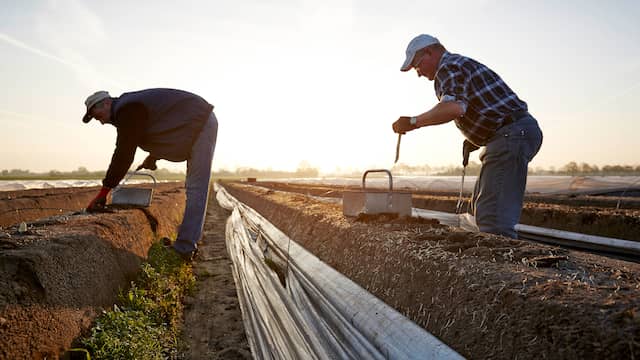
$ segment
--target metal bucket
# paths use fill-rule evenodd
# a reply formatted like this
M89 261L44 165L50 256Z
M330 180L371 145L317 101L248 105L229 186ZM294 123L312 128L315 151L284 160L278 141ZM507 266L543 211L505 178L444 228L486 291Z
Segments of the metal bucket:
M135 206L148 207L152 200L154 190L157 184L156 178L151 174L139 172L133 172L118 186L113 190L111 203L117 205L131 205ZM153 188L145 188L130 186L124 187L126 181L135 175L148 176L153 180Z
M412 204L411 193L393 191L393 182L391 172L385 169L366 170L362 178L362 189L354 191L343 191L343 214L347 216L357 216L361 214L396 214L400 216L411 216L411 208ZM371 189L366 189L366 175L373 172L383 172L387 173L389 181L389 187L388 191Z

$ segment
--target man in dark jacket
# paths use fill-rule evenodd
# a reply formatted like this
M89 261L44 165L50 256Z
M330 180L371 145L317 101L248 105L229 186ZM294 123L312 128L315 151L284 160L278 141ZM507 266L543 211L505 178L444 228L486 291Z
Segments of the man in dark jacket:
M439 103L429 110L414 117L401 116L392 126L395 133L404 133L422 127L443 124L453 120L466 139L463 144L463 154L482 146L486 147L480 155L482 167L474 189L472 205L477 224L481 231L517 238L515 227L520 217L526 183L528 164L539 151L542 141L542 133L535 118L529 113L527 104L517 96L497 74L486 66L470 58L448 52L435 37L423 34L414 38L407 47L405 60L400 71L407 71L414 68L419 76L424 76L433 81Z
M213 111L213 106L199 96L185 91L172 89L149 89L123 94L115 99L105 91L99 91L88 97L85 103L87 109L82 121L87 124L94 117L103 124L111 124L117 128L117 138L115 150L100 191L87 207L88 212L105 206L107 196L111 189L117 186L129 169L133 161L137 146L150 154L138 168L156 170L156 160L162 159L176 162L187 161L186 192L186 204L183 220L173 247L184 259L191 259L197 248L196 244L201 238L207 204L212 161L216 143L218 123Z

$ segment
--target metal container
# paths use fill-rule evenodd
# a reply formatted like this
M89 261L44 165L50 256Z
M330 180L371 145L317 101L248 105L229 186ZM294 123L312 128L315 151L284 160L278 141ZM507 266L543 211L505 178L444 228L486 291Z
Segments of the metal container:
M393 191L393 182L391 172L385 169L366 170L362 178L362 190L346 191L343 194L343 214L347 216L357 216L361 214L396 214L400 216L411 216L412 201L411 197L411 193ZM389 183L389 187L388 191L375 189L366 189L366 175L373 172L383 172L388 175Z
M129 205L147 207L149 206L152 200L154 190L157 184L156 178L151 174L139 172L133 172L118 186L113 190L111 203L117 205ZM135 175L148 176L153 180L153 187L149 188L135 187L130 185L124 188L126 181Z

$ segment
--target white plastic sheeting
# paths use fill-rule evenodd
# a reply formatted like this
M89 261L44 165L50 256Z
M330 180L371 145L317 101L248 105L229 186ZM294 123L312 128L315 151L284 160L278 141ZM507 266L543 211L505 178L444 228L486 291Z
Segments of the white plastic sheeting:
M627 192L640 189L640 176L528 176L526 187L526 193L553 194L579 194L602 193L610 191ZM459 192L461 176L401 176L393 175L394 190L405 189L440 192ZM323 185L348 186L361 186L361 178L317 178L315 179L286 179L287 182ZM378 188L387 188L388 182L387 178L369 178L367 182L367 187ZM464 185L464 190L468 193L472 192L476 180L476 176L467 176Z
M637 257L640 256L640 242L599 236L554 229L521 224L516 224L515 229L523 239L531 239L556 245L565 245L583 249L588 249L606 251L612 253L629 255ZM436 219L446 225L460 227L468 231L479 231L475 221L474 216L468 213L458 215L450 213L428 210L412 208L412 217L419 217L429 219Z
M47 189L56 188L79 187L84 187L101 186L103 181L99 179L93 180L82 180L68 179L66 180L0 180L0 191L15 191L33 189ZM147 179L131 179L126 182L132 184L145 183L150 181ZM158 182L169 182L166 180L158 180Z
M227 223L227 248L233 263L233 271L248 338L254 357L261 359L462 359L462 357L439 340L298 245L252 209L237 201L222 188L218 186L217 201L224 207L233 211Z

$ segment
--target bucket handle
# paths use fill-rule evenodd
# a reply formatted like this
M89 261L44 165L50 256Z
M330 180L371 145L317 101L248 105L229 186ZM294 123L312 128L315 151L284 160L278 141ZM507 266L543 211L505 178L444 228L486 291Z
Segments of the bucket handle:
M157 184L157 181L155 177L151 174L145 172L141 172L135 171L133 172L128 172L127 175L128 175L122 182L118 187L122 186L133 176L138 175L142 176L146 176L150 177L153 181L154 185L153 184L153 188L155 188Z
M363 191L366 187L365 185L366 181L366 176L370 173L379 172L383 172L387 174L388 175L389 183L389 191L390 193L393 189L393 184L392 175L390 171L386 169L372 169L364 172L362 179L362 187Z

